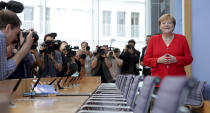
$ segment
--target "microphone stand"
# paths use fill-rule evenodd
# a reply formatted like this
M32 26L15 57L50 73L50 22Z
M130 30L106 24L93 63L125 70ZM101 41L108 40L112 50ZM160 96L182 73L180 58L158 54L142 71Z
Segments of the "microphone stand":
M9 103L10 105L14 105L14 103L12 101L12 97L13 95L16 91L18 87L22 80L22 78L20 78L15 85L10 95L9 99Z
M67 81L69 77L68 75L67 77L63 83L63 88L64 86Z
M60 86L60 83L63 78L64 77L62 77L58 80L57 85L59 89L64 89L64 88ZM51 85L56 81L56 77L52 82L49 83L49 85ZM56 88L55 87L55 89L56 89Z
M34 88L37 86L41 78L39 77L32 88L30 93L30 97L33 98L34 98L35 94Z
M63 78L64 77L62 77L58 80L57 85L59 89L64 89L64 88L60 86L60 83Z
M49 85L51 85L56 81L56 77L54 80L49 83Z

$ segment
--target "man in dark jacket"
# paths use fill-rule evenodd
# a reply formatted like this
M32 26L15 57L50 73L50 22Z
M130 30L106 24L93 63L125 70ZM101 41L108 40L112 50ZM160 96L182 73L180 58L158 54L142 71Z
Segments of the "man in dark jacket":
M145 42L146 40L146 46L142 48L142 55L140 59L140 65L144 66L143 67L143 74L144 76L151 75L151 71L150 73L151 68L147 66L144 65L143 60L144 56L146 52L147 45L152 35L147 35L146 38Z
M141 70L138 66L140 57L140 53L139 51L135 49L135 42L133 39L128 41L128 45L126 45L125 49L124 49L119 58L121 58L123 60L122 73L123 74L132 74L139 75L139 71Z

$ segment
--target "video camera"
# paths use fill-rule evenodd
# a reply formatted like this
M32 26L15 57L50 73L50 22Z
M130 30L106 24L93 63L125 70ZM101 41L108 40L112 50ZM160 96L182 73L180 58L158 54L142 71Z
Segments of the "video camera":
M76 55L76 51L73 51L80 48L77 46L71 47L73 46L67 45L65 47L65 51L67 52L66 56L67 54L67 57L72 57Z
M42 44L40 45L45 48L42 50L40 50L40 53L44 53L42 52L46 53L50 53L53 52L53 51L58 49L61 43L61 41L59 40L48 40L46 41Z
M98 46L96 52L92 54L94 54L94 56L99 55L104 55L105 53L105 51L102 47L104 46Z

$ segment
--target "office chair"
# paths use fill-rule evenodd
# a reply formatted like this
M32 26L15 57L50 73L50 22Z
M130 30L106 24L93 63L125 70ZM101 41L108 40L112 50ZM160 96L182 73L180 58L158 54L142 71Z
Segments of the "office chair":
M190 90L188 95L184 103L185 107L186 106L191 110L195 110L201 108L202 108L203 104L203 94L204 86L206 82L204 81L195 81L195 86Z
M134 113L148 113L148 109L151 101L151 96L153 92L155 85L159 83L160 82L160 78L159 77L155 77L147 76L144 80L143 85L140 91L140 95L137 98L136 105L133 111L128 109L128 107L124 108L122 106L120 110L119 105L117 108L119 109L100 109L100 111L95 109L96 110L80 110L79 113L90 113L88 112L97 113L103 113L101 112L106 113L106 112L109 113L133 113L134 110ZM113 108L116 106L112 106ZM105 105L104 107L106 107Z
M141 76L135 76L135 77L131 86L127 99L123 98L112 98L106 97L108 98L103 98L97 97L99 98L94 98L90 97L87 101L88 103L93 102L91 103L98 102L95 104L97 105L87 105L87 104L82 106L81 108L82 110L93 109L99 110L102 109L110 110L112 111L116 109L120 109L125 108L129 110L130 112L133 109L134 105L134 100L136 96L136 94L140 80L141 80ZM100 100L103 104L105 101L105 103L109 102L109 105L98 105L97 103L100 103ZM117 103L117 106L113 106L112 104L116 105Z
M159 89L157 94L157 98L155 100L153 108L151 113L176 113L189 112L185 109L184 108L184 101L186 98L188 94L190 87L191 89L194 85L194 81L183 76L178 77L174 77L171 76L167 77L163 80L161 85Z

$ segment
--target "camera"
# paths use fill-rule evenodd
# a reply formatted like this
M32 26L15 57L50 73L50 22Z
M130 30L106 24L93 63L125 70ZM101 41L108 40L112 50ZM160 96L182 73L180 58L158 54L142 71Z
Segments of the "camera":
M40 50L40 53L49 53L53 52L56 48L55 47L55 42L52 40L48 40L46 41L42 44L40 45L45 48L42 50Z
M34 31L32 36L34 39L33 43L31 47L31 49L36 49L38 45L37 42L39 39L39 37L36 31ZM25 30L20 30L22 31L22 35L24 39L26 39L26 38L29 33L29 31ZM14 44L18 44L20 41L20 33L17 34L18 40L13 41L12 43ZM25 42L25 40L23 41ZM17 48L17 47L16 46L16 48Z
M38 45L37 46L37 42L39 38L40 37L36 34L38 33L34 31L32 37L33 35L34 40L32 45L31 48L32 49L36 49ZM25 39L29 33L29 31L22 31L22 34Z
M85 59L86 58L86 54L81 54L78 56L82 59Z
M101 48L103 47L101 46L100 45L97 49L97 54L102 55L106 54L105 53L105 50Z
M90 46L86 46L86 50L89 51L90 50Z
M126 48L129 49L133 49L134 51L134 47L131 45L126 45Z
M109 52L110 50L109 55L110 56L112 57L113 55L113 51L114 47L109 47Z
M56 50L58 50L60 46L61 42L61 40L54 40L54 45Z
M68 53L66 54L68 57L72 57L76 55L76 51L72 51L80 48L77 46L71 47L73 46L67 45L65 47L65 51Z

